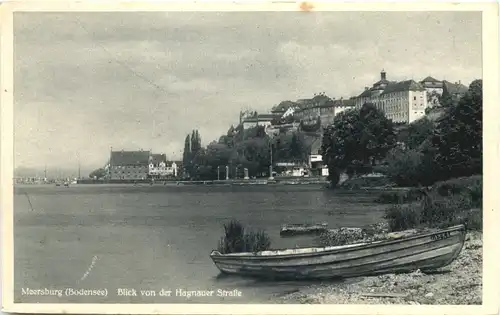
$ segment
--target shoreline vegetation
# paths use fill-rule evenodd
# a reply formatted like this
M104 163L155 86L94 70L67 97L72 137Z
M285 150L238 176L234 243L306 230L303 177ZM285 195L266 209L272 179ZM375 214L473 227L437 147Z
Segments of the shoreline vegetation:
M357 279L354 283L327 284L307 286L282 298L282 302L303 303L364 303L387 304L482 304L482 229L483 225L482 200L483 196L482 177L482 80L475 80L470 85L466 94L460 97L440 97L442 115L434 121L424 117L406 126L397 126L390 120L373 104L365 104L362 108L340 113L332 125L325 130L322 142L323 161L328 165L331 188L340 190L353 189L369 186L386 187L373 202L387 204L384 220L378 229L344 228L328 231L319 237L319 246L340 245L380 239L394 232L413 233L427 229L441 228L462 223L467 226L468 232L464 247L456 260L436 273L424 274L418 270L410 274L391 274ZM362 175L376 172L386 176L371 178ZM341 173L347 173L349 180L339 183Z
M467 230L466 241L460 254L451 264L431 273L424 273L418 270L411 273L389 274L353 278L338 282L324 282L306 285L295 291L286 293L277 297L274 303L291 303L314 304L323 303L348 304L401 304L418 305L422 304L439 305L469 304L480 305L482 301L482 175L476 175L468 177L455 178L445 181L437 182L428 187L397 189L380 192L374 201L388 205L383 220L373 225L362 227L345 227L327 230L317 235L311 247L335 246L376 241L410 236L422 232L465 223ZM225 228L226 232L219 244L239 244L231 248L219 245L219 249L223 248L225 252L241 252L250 247L254 251L273 249L271 242L265 231L249 232L248 236L244 233L245 227L237 221L231 221ZM228 226L231 226L240 233L228 233Z

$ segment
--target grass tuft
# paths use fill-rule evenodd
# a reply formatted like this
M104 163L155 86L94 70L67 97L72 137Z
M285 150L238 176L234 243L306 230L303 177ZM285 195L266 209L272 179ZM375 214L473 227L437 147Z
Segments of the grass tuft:
M267 250L271 247L271 241L269 236L264 231L260 230L258 231L246 230L242 223L236 220L231 220L230 222L224 224L224 233L219 242L218 251L223 254L243 252L255 252Z

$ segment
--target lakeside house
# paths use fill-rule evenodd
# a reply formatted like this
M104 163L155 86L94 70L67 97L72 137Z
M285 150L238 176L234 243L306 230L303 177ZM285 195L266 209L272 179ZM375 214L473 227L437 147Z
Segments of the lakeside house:
M110 154L109 164L104 168L106 169L110 180L144 180L148 178L154 178L161 179L172 176L174 177L178 175L178 165L174 162L168 162L165 154L153 154L150 150L128 151L120 150L122 151L111 151Z
M328 166L324 164L322 157L322 155L318 154L311 154L309 157L309 161L311 172L313 175L326 177L329 175L328 170Z
M178 173L178 165L174 162L168 162L165 154L151 154L149 164L149 168L148 177L155 179L164 179L170 177L177 177Z
M148 177L149 169L149 164L151 152L142 150L136 151L111 151L108 170L110 180L124 179L131 180L143 180Z
M303 163L289 162L279 162L275 164L276 169L278 172L279 176L303 177L308 175L309 174L307 165Z

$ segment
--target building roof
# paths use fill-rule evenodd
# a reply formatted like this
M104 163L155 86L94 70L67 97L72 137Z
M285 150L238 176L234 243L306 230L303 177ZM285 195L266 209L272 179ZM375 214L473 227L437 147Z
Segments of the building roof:
M418 83L413 80L405 80L407 81L403 81L395 83L389 84L384 90L381 94L382 95L383 95L396 92L407 91L424 91L425 89L422 85Z
M442 82L430 76L428 76L422 80L421 83L440 83Z
M166 154L152 154L151 156L151 160L150 162L154 164L158 164L162 162L166 163L167 161Z
M361 98L366 97L370 97L372 92L372 90L370 89L366 89L357 97Z
M250 117L243 120L243 122L257 122L270 121L281 117L281 115L277 114L258 114L257 117Z
M381 85L388 85L392 82L386 79L382 79L373 84L372 90L373 89L380 90L385 88Z
M333 104L333 100L329 97L323 94L319 94L310 99L301 99L297 101L298 107L301 109L324 107L332 106Z
M468 92L468 87L460 83L452 83L447 81L443 81L443 89L445 89L447 93L454 95L457 94L464 94Z
M257 117L257 119L262 120L271 120L277 117L279 117L279 115L274 114L270 113L272 114L259 114Z
M283 112L287 111L290 107L296 106L298 105L294 102L287 100L288 101L283 101L279 103L279 104L274 107L273 106L272 112Z
M122 166L131 165L148 165L149 161L150 151L112 151L111 154L110 161L111 165L118 165Z

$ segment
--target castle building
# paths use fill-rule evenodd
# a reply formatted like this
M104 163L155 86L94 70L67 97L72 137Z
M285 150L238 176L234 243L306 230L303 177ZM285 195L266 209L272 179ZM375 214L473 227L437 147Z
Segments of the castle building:
M386 73L383 69L379 80L370 88L366 87L362 93L355 98L355 104L356 108L360 108L366 103L372 103L379 109L384 112L387 118L399 123L410 123L425 116L425 110L428 106L427 97L427 90L422 84L412 80L407 80L399 82L387 80Z

